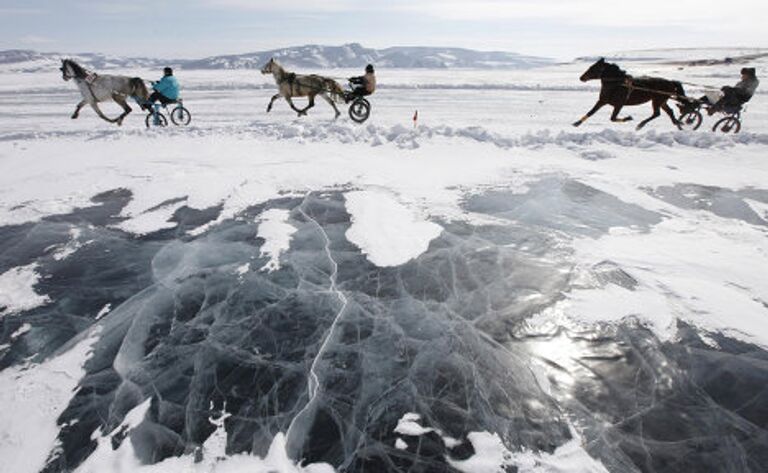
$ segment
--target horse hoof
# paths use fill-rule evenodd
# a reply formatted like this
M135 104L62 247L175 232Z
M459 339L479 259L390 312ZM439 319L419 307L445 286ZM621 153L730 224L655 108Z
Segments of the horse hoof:
M571 124L573 125L571 126L578 127L583 123L581 121L577 121Z
M71 117L71 119L77 119L78 117L78 115L74 115L74 113Z
M628 122L633 120L633 117L632 116L628 116L623 119L624 122Z

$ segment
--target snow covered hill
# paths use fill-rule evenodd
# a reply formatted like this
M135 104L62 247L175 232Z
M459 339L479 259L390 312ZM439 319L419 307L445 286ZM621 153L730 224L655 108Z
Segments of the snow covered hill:
M601 56L588 56L577 58L577 61L585 62L594 61L599 57L603 57L612 62L639 62L650 63L701 66L709 65L749 63L759 60L765 60L768 56L768 48L728 47L720 48L672 48L609 52Z
M148 58L128 58L88 53L79 54L43 53L27 50L14 50L0 51L0 68L19 71L35 71L52 70L63 57L71 57L90 68L97 69L152 67L157 68L169 64L185 69L260 69L272 56L288 67L317 69L340 68L360 68L371 62L379 67L396 68L484 68L507 69L536 67L553 63L549 59L506 52L486 52L457 48L411 47L394 47L380 50L368 48L356 43L339 46L308 45L235 55L224 55L192 60Z

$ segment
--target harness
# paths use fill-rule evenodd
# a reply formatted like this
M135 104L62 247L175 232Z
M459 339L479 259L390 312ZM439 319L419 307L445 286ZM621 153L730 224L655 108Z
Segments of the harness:
M91 95L94 102L98 102L98 100L92 88L92 85L98 77L98 75L94 72L89 72L85 77L83 80L85 83Z

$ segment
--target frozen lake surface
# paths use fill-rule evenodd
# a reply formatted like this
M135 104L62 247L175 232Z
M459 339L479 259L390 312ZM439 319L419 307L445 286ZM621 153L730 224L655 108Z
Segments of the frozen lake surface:
M0 410L0 461L12 472L395 472L759 472L768 464L768 128L768 96L759 90L743 114L743 132L734 136L676 131L665 115L635 133L633 124L650 114L650 105L625 109L636 121L612 125L606 108L577 129L569 125L594 105L598 87L577 81L588 62L517 71L435 70L380 70L371 119L362 125L340 118L322 101L300 120L282 101L264 113L275 85L256 71L178 71L186 105L194 115L190 127L146 130L138 106L119 129L84 109L78 121L68 119L80 94L57 73L0 71ZM653 54L621 63L631 74L653 74L705 86L735 83L740 65L680 66L671 51L663 61ZM342 79L359 71L335 70L322 73ZM155 71L129 71L153 80ZM690 96L704 89L686 84Z

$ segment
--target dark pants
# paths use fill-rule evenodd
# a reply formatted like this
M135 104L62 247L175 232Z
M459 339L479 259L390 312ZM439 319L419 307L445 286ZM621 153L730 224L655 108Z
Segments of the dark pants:
M370 95L370 92L368 92L365 86L361 85L352 89L352 95L355 97L362 97Z
M737 108L747 102L750 98L743 90L725 85L721 90L723 92L723 96L710 108L711 112L723 110L727 108ZM704 103L710 104L711 103L707 97L703 96L700 100Z
M176 101L173 99L171 99L156 91L150 95L148 99L149 103L153 104L153 103L158 101L163 104L168 104L173 103Z

